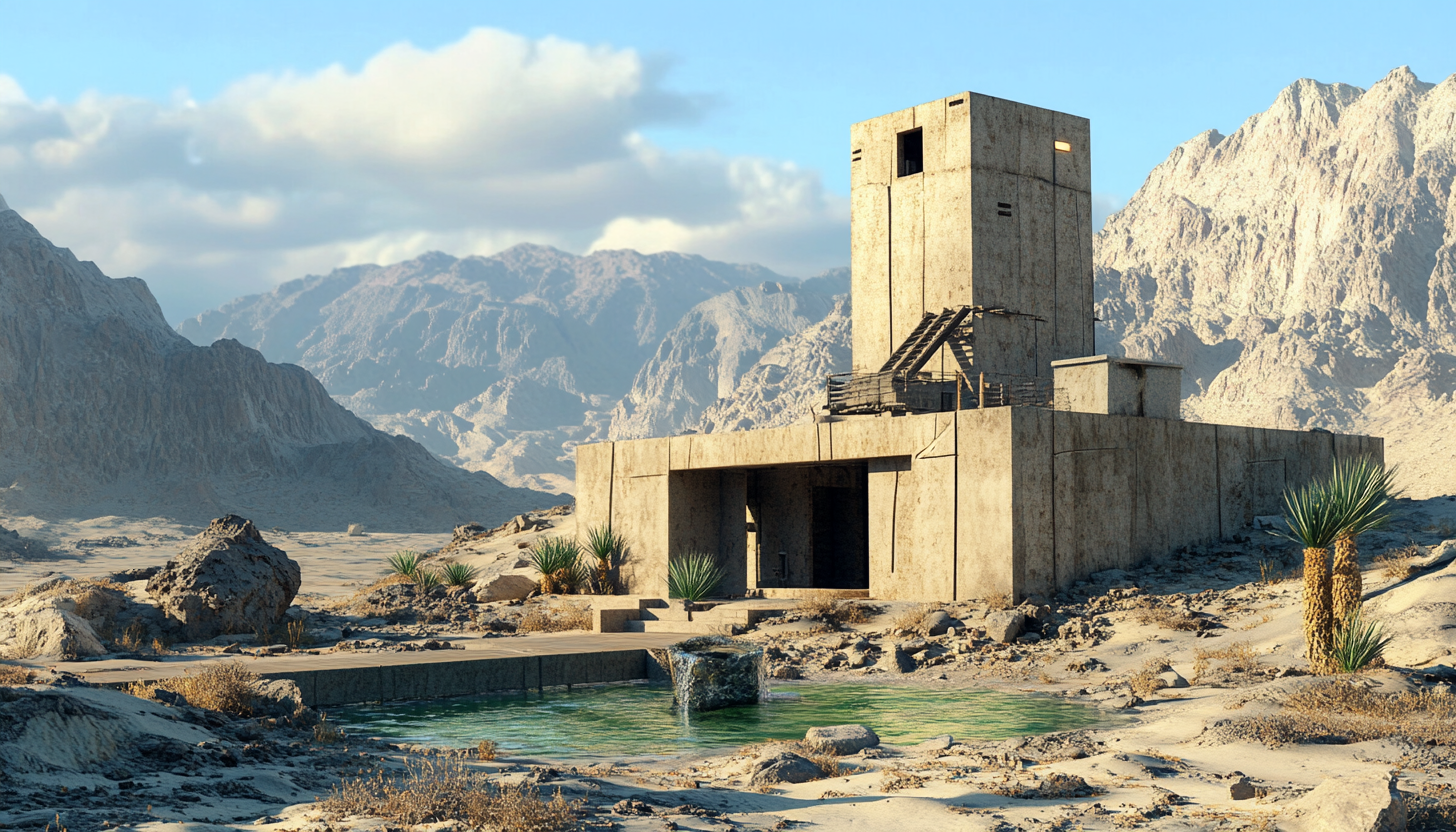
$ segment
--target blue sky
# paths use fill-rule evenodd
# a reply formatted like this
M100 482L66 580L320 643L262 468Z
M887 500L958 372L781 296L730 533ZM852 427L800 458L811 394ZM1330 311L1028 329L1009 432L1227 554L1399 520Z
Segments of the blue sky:
M847 261L848 124L964 88L1087 116L1093 123L1094 190L1108 207L1124 201L1174 146L1210 126L1229 133L1300 76L1368 86L1400 64L1432 83L1456 72L1456 3L722 3L3 3L0 14L0 194L53 238L112 273L146 277L174 322L234 296L348 262L400 259L434 247L463 256L532 240L578 251L617 246L682 248L720 259L756 261L798 276Z

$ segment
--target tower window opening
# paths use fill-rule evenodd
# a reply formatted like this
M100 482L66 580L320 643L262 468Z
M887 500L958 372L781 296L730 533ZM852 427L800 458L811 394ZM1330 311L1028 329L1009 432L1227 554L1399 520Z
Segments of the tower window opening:
M1058 152L1071 152L1072 148L1070 143L1065 141L1054 141L1054 150Z
M898 134L898 176L906 176L922 172L924 167L923 160L923 134L921 129Z

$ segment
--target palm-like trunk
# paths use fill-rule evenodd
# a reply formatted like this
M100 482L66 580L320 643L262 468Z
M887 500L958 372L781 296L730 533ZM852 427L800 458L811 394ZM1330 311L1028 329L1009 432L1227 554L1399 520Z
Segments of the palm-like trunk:
M1333 664L1330 658L1333 636L1333 615L1331 591L1331 575L1327 549L1305 548L1304 553L1304 615L1303 619L1306 642L1306 656L1314 673L1329 673Z
M1358 548L1354 536L1341 536L1335 541L1331 580L1332 614L1336 627L1343 625L1353 611L1359 608L1363 591L1362 578L1358 557Z

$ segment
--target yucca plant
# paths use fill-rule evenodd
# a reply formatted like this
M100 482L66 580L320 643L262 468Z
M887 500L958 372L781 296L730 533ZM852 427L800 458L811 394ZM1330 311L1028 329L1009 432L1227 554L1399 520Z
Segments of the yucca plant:
M725 576L725 571L714 556L701 552L689 552L681 556L670 560L668 566L668 581L669 597L682 599L689 602L697 602L713 594Z
M412 579L422 564L423 558L419 553L411 550L401 550L388 558L388 562L391 572Z
M471 583L479 572L476 568L463 563L456 562L443 565L439 575L448 586L465 586Z
M441 575L433 571L421 568L416 570L411 577L418 590L424 594L442 585Z
M1392 638L1384 635L1383 628L1379 622L1364 620L1361 607L1357 604L1342 621L1333 638L1331 656L1333 664L1341 673L1356 673L1382 655Z
M625 539L614 531L609 524L588 529L586 550L595 561L595 573L594 577L595 591L599 594L613 594L614 588L611 579L611 570L619 566L625 549Z
M1334 622L1343 622L1358 610L1363 592L1357 541L1359 534L1381 528L1389 521L1395 468L1388 469L1368 456L1336 461L1330 480L1330 495L1344 519L1334 545L1332 568L1332 614Z
M529 552L528 559L541 575L539 581L542 594L552 594L567 588L566 584L580 584L579 578L583 571L580 564L581 546L574 540L563 537L548 537L538 540Z
M1284 495L1286 532L1275 530L1275 534L1298 543L1304 547L1304 630L1306 641L1306 655L1315 673L1327 673L1332 669L1330 655L1333 627L1329 549L1343 528L1344 514L1332 497L1327 483L1316 479L1299 489L1287 490Z

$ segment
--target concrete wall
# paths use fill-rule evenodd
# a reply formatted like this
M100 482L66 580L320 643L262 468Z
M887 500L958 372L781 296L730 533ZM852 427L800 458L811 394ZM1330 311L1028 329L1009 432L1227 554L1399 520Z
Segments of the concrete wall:
M1179 419L1181 414L1181 367L1177 365L1098 355L1058 361L1052 364L1057 398L1056 409L1075 412L1138 416L1162 419Z
M976 316L973 364L948 347L931 370L1050 376L1049 361L1091 353L1093 333L1090 194L1090 126L1088 120L966 91L851 126L853 367L857 372L877 370L926 313L960 305L995 307L1039 317ZM906 176L896 175L900 135L921 130L924 150L924 171ZM1071 152L1056 152L1055 141L1070 143Z
M724 592L777 584L778 552L788 552L788 586L805 586L812 576L812 488L846 484L852 462L868 467L870 592L882 599L955 600L1006 592L1017 598L1049 594L1087 575L1241 532L1256 516L1280 513L1283 490L1329 470L1335 458L1367 454L1383 460L1383 443L1377 438L1213 425L1176 420L1016 407L890 418L860 418L780 429L579 446L577 509L583 529L607 516L628 539L633 553L623 573L627 592L664 597L667 555L694 548L717 552L733 570ZM747 506L755 506L756 533L746 532Z

